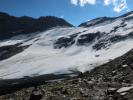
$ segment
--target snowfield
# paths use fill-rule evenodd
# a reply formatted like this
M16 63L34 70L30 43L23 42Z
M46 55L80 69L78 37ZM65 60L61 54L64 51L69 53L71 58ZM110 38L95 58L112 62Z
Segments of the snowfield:
M21 78L25 76L32 76L30 77L46 74L53 74L72 73L73 71L77 71L84 72L92 69L111 60L123 55L124 54L130 50L133 49L133 39L131 38L126 39L112 44L107 48L103 48L99 50L96 50L92 48L95 44L99 42L99 40L97 39L87 46L86 45L82 45L80 46L76 45L77 41L77 40L81 35L90 33L103 32L108 35L106 35L101 38L106 38L110 36L120 35L121 36L127 35L128 33L133 32L133 21L126 21L126 26L118 28L116 31L111 33L110 32L114 27L119 26L121 25L122 21L121 19L120 19L113 22L105 24L101 26L90 27L86 28L81 27L65 28L54 28L44 32L39 33L35 35L35 34L28 36L23 36L19 37L19 36L13 38L9 40L3 41L0 42L0 46L11 45L19 43L22 43L21 46L30 45L29 47L22 52L5 60L0 61L0 78L3 79L8 79ZM81 32L80 33L76 38L74 38L76 42L71 46L64 48L66 47L64 47L57 49L54 48L54 43L58 38L63 37L69 37L70 35Z

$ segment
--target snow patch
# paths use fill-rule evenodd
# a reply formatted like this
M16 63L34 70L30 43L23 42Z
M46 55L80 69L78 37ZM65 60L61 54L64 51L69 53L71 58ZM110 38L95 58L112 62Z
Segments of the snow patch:
M129 86L131 87L123 87L116 91L120 93L128 91L131 89L133 89L133 86Z

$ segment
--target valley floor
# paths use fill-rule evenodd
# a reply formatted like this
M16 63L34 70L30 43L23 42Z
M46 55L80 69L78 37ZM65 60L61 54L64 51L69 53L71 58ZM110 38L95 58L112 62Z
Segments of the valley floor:
M42 85L34 87L26 88L20 90L10 94L1 96L0 99L1 100L133 100L133 85L129 83L110 82L105 82L101 80L91 80L88 78L84 76L82 78L77 77L73 79L62 81L55 82L51 83L49 83Z

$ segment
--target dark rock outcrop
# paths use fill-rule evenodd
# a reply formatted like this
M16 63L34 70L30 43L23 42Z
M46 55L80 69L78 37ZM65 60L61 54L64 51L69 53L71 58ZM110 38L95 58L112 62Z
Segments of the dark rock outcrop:
M80 35L79 39L77 41L77 45L83 45L91 43L96 39L100 38L100 32L96 32L98 33L91 33Z
M77 43L75 44L79 46L82 45L86 45L93 42L94 40L100 38L100 32L94 33L90 33L81 35L78 37L78 34L80 34L80 32L78 33L73 34L68 37L61 37L56 40L54 44L54 48L59 48L66 47L64 48L71 46L75 43ZM79 37L77 38L77 42L76 39L74 38Z
M72 37L63 37L59 38L56 42L55 40L54 47L55 48L59 48L71 46L73 43L74 45L75 39L74 41Z
M0 61L11 57L21 52L30 46L26 45L27 46L20 46L20 44L16 44L14 45L4 46L0 47Z

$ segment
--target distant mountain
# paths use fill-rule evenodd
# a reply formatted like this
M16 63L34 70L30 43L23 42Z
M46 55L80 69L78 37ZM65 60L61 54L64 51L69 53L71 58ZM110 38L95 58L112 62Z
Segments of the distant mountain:
M95 25L98 26L107 24L112 22L118 19L123 18L125 17L133 14L133 11L129 12L121 16L117 17L100 17L86 22L80 24L79 27L89 27L93 26L94 28ZM131 17L128 17L128 19L131 18L129 19L133 19L133 16L129 16Z
M75 44L79 46L90 45L92 45L93 49L99 50L103 48L107 48L113 44L115 43L129 39L133 39L133 11L132 11L118 17L107 18L109 17L103 17L97 18L87 22L83 23L80 25L78 26L81 28L87 28L79 32L78 32L74 34L69 35L69 38L68 36L64 37L60 37L55 43L55 48L69 47ZM91 44L95 43L94 44L94 45Z
M0 39L6 39L19 34L27 34L35 32L43 31L53 27L59 26L62 27L70 27L74 26L72 25L63 19L62 18L58 18L53 16L39 17L41 18L36 19L29 17L25 16L21 17L17 17L9 15L5 13L0 12Z
M102 23L107 21L110 22L114 20L116 18L104 17L99 17L101 18L97 18L86 22L80 24L79 27L89 27L101 24Z

